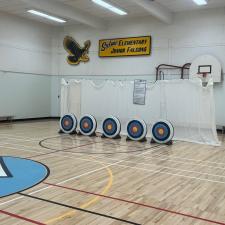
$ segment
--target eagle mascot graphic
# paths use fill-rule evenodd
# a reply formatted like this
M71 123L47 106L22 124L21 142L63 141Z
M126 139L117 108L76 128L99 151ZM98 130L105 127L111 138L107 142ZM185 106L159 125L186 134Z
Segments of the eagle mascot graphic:
M65 50L68 52L69 56L67 56L67 62L72 65L77 65L81 62L87 62L89 61L89 57L88 55L89 49L91 45L91 41L89 40L85 41L84 43L84 47L81 47L76 41L76 40L69 36L66 36L63 43Z

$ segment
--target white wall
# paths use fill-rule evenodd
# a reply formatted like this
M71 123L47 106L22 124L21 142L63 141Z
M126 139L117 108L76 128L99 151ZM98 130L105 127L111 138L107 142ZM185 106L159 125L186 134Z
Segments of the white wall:
M0 116L11 115L15 116L15 118L22 118L45 117L50 116L51 112L51 76L43 76L39 74L51 75L52 67L52 32L53 28L52 27L7 14L0 13L0 94ZM13 72L3 72L5 71L15 71Z
M220 9L215 9L187 12L176 13L174 17L174 21L172 25L166 25L158 21L151 17L118 21L113 22L109 25L107 30L103 31L93 29L82 26L69 26L64 28L58 37L59 41L57 70L59 75L89 75L95 79L95 75L108 75L107 78L116 75L147 75L153 79L155 75L155 68L158 64L165 63L181 65L185 63L190 62L199 55L204 54L211 54L217 57L221 61L224 71L225 69L225 11L223 7ZM104 38L138 36L141 35L152 35L153 45L152 56L115 58L107 58L103 59L98 57L98 40ZM81 45L85 40L90 39L92 43L90 51L90 62L86 64L82 64L78 66L71 66L67 64L65 60L67 55L63 49L62 42L65 35L72 35ZM225 109L225 83L215 86L217 117L217 123L221 125L225 125L225 118L222 113ZM52 105L57 104L56 99L51 99L54 101Z
M71 35L77 39L82 44L85 40L90 39L92 43L90 55L91 59L90 63L81 65L77 67L72 67L65 63L65 58L66 54L61 43L61 46L59 56L60 57L59 74L82 75L100 75L147 74L155 74L155 66L161 63L168 63L183 64L191 61L200 54L209 53L216 55L221 61L224 68L225 64L225 59L223 54L225 47L225 15L223 7L222 9L214 9L183 13L185 12L175 14L173 25L168 25L161 23L153 18L152 17L126 20L113 22L109 25L107 30L103 31L93 29L82 26L71 26L65 27L59 38L62 41L65 35ZM141 35L152 35L153 44L152 55L145 57L139 57L109 58L103 59L98 57L98 40L104 38L122 37L131 36L139 36Z
M160 22L151 17L139 18L140 19L119 20L111 22L106 30L99 30L80 25L72 26L67 26L63 28L56 28L43 24L3 13L0 13L0 86L0 115L11 114L19 118L54 116L59 116L59 101L58 97L60 89L59 83L62 76L69 78L80 76L81 77L89 75L92 79L98 79L98 75L106 75L107 78L119 79L120 77L127 78L127 75L133 75L132 79L141 76L144 78L154 79L155 75L155 68L159 63L182 64L192 61L196 56L207 53L214 55L221 61L224 71L225 69L225 11L223 7L220 9L214 9L190 12L183 12L175 14L173 25L167 25ZM138 36L141 35L152 35L153 45L152 56L115 58L107 58L103 59L98 57L98 40L104 38ZM71 66L67 64L66 59L67 55L62 45L63 39L65 35L70 35L77 39L81 44L88 39L92 40L92 45L90 51L90 62L86 64L82 64L78 66ZM217 123L225 125L225 119L223 112L225 109L225 85L222 83L215 86L217 117ZM17 73L5 72L1 70L17 71ZM37 74L46 74L55 76L42 76ZM28 72L33 74L23 74Z

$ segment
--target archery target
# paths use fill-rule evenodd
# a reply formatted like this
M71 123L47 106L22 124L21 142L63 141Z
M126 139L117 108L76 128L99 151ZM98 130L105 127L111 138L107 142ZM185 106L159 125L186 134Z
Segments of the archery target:
M128 122L127 127L127 131L128 137L132 140L136 141L141 140L146 137L147 131L147 127L146 123L142 120L140 120L134 119L136 120L132 120Z
M88 136L92 135L96 130L97 126L97 123L95 119L92 115L86 115L82 117L80 121L80 130L81 134Z
M121 129L121 124L118 118L112 116L107 118L103 121L102 125L103 133L106 137L110 138L114 138L120 133Z
M64 133L68 134L72 133L76 130L77 126L77 119L74 114L65 114L65 115L61 117L60 122L60 128Z
M162 144L167 143L172 140L172 139L174 135L174 128L172 124L168 121L164 120L160 120L160 121L155 122L152 127L151 132L152 137L155 142Z

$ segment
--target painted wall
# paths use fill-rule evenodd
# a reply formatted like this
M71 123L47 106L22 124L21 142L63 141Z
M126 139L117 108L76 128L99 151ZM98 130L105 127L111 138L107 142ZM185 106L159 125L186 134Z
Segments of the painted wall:
M53 27L48 26L21 18L6 14L0 12L0 94L0 116L12 115L16 118L24 118L43 117L50 116L51 112L51 76L43 76L39 74L51 75L52 67L52 33ZM15 71L13 72L5 72L7 71Z
M0 13L0 27L1 31L0 38L0 103L2 107L0 109L0 115L11 114L19 118L54 116L59 116L59 109L60 79L63 77L70 78L115 79L125 79L146 78L153 81L155 77L155 68L159 63L182 64L192 61L196 56L207 53L214 55L221 61L224 71L225 69L225 10L222 8L190 12L184 12L175 14L173 25L166 25L150 17L128 20L118 20L110 23L107 29L103 30L98 30L80 25L72 26L67 26L63 28L55 28L47 25L2 13ZM148 35L152 35L153 47L151 56L136 57L112 58L100 59L98 56L98 40L104 38L122 37L131 36ZM90 54L91 59L89 63L76 66L69 66L66 62L66 53L63 48L62 42L65 35L70 35L76 38L81 44L88 39L91 39L92 43ZM225 119L223 112L225 109L225 86L223 82L222 84L215 85L217 123L225 126ZM16 73L2 72L5 71L16 71ZM42 76L38 74L45 74L53 76Z
M58 59L57 70L59 74L67 78L72 78L78 76L82 77L88 75L94 79L100 79L95 75L101 75L105 77L110 78L117 74L121 78L127 78L127 75L132 75L132 78L149 76L148 77L153 80L155 76L155 68L158 64L165 63L181 65L185 63L190 62L196 57L202 54L211 54L217 57L221 61L224 71L225 69L225 8L215 9L187 12L176 13L174 17L174 21L172 25L167 25L160 22L151 17L111 22L106 30L102 31L82 26L69 26L64 28L59 35L58 50ZM107 58L103 59L98 57L98 40L104 38L124 37L131 36L148 35L152 35L153 45L151 56L115 58ZM92 45L90 51L90 62L79 66L71 66L67 64L65 60L67 55L63 49L62 42L65 35L72 35L81 44L88 39L92 40ZM225 125L225 117L223 112L225 109L225 84L215 85L217 124L221 125ZM52 98L54 109L57 103L56 98Z

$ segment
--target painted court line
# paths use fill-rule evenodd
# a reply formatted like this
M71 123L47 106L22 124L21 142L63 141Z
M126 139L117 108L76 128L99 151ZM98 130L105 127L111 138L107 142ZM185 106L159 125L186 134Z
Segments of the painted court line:
M0 210L0 213L14 218L28 222L33 223L31 224L44 225L46 224L30 219L29 219L25 217L12 213L2 210Z
M59 185L63 184L72 180L74 180L87 175L100 171L111 166L116 165L124 161L126 158L124 159L119 161L111 164L106 165L108 166L101 167L97 169L84 173L80 175L75 176L70 178L57 183L57 185ZM17 197L13 199L6 201L2 203L0 203L0 206L11 203L15 201L19 200L23 198L22 196L18 197ZM48 186L43 188L42 188L33 192L29 193L29 195L31 195L41 192L50 188L50 186ZM159 147L158 149L164 148L166 146L161 146L163 147ZM138 155L141 155L147 153L145 152L140 154ZM39 151L38 153L40 153ZM90 159L89 161L91 161ZM93 160L92 161L93 163Z
M150 172L154 173L151 175L158 173L162 174L166 174L174 176L181 177L185 178L198 180L203 181L210 182L214 183L225 184L225 182L222 181L218 181L209 179L201 178L190 176L179 174L172 173L168 172L164 172L160 170L162 169L158 170L154 170L148 169L137 167L135 167L123 165L119 164L121 165L116 165L121 167L134 169Z
M160 170L163 169L172 169L174 170L183 172L194 173L208 176L212 176L220 178L225 178L225 176L214 174L200 172L196 171L188 170L178 169L170 167L161 167ZM209 179L200 178L189 176L176 174L172 173L161 172L159 173L173 174L175 176L180 176L184 177L189 178L200 180L209 181L214 182L225 183L225 182L216 181ZM158 165L153 165L144 163L134 162L127 160L123 160L123 162L133 163L136 164L152 166L156 167ZM141 155L143 155L151 153L154 151L158 150L165 147L166 146L161 146L161 148L156 148L152 150L146 152L142 154ZM143 168L129 166L126 167L132 168L136 168L140 170L145 169ZM68 153L69 153L73 155L77 154L76 153L65 151L63 152ZM95 158L105 159L104 157L95 156ZM109 158L109 157L106 159L114 160L119 160L117 159ZM147 170L155 172L153 171L159 172L156 170ZM76 158L78 159L83 160L85 159L80 158ZM125 165L117 165L120 166L127 166ZM144 158L148 158L150 157L146 157ZM136 156L140 156L140 154L139 155ZM213 168L215 168L214 166Z
M152 172L154 175L155 173L168 174L174 176L183 177L185 178L199 180L209 182L216 183L225 184L225 182L221 181L211 180L212 179L199 178L197 177L184 175L175 173L167 172L162 172L161 169L159 170L143 169L145 168L135 167L123 165L119 164L121 165L117 165L117 166L127 168L135 169L145 171ZM137 155L138 156L147 154L152 152L153 151L158 150L166 146L162 146L161 148L155 148L154 150L145 152L141 154ZM76 159L92 162L91 160L81 158L77 157L76 158ZM65 152L63 153L67 153L71 155L77 155L77 153ZM57 154L61 152L60 151L58 152L53 152L50 154L54 154L60 156ZM62 157L67 158L71 158L71 157L63 155L59 155ZM31 152L35 152L39 153L37 151L33 151ZM144 157L147 158L152 158L150 157ZM110 166L110 165L108 162L107 164ZM24 151L28 151L30 150L26 150ZM126 160L122 160L122 162L124 161ZM105 163L107 162L103 162L101 163ZM15 149L17 148L12 148ZM213 168L215 168L214 166Z
M35 147L36 146L31 146L27 145L14 143L4 142L0 142L0 147L8 147L4 145L12 145L10 146L18 149L18 147L27 148L38 150L43 149L41 150L46 150L57 151L54 149L55 150L51 149L44 148L38 145ZM82 145L78 145L71 148L74 149L79 147L83 147L87 144L95 144L99 142L93 142L87 141L87 143ZM64 151L62 150L56 150L58 151Z
M225 225L225 223L212 220L196 216L192 216L194 215L184 213L171 210L164 208L154 206L142 203L137 202L115 197L104 195L99 194L92 192L82 190L63 186L50 183L46 182L43 182L43 183L51 186L65 189L73 191L82 193L87 194L93 195L105 198L114 200L131 204L137 205L143 207L165 212L181 216L190 218L207 222L215 224L224 225Z
M159 170L143 169L145 168L135 167L123 165L119 164L121 165L117 165L117 166L122 167L134 169L145 171L156 173L167 174L174 176L183 177L185 178L198 180L210 182L215 183L225 184L225 182L221 181L211 180L212 179L199 178L197 177L184 175L175 173L167 172L162 172L161 169ZM165 147L166 146L161 146L163 147L153 149L152 151L148 151L140 154L136 156L144 155L152 152L153 151L158 150ZM91 160L81 158L77 157L75 158L77 159L92 162ZM77 155L77 153L65 152L63 152L73 155ZM56 153L60 153L60 151L58 152L53 152L50 154L54 154L59 155ZM64 155L60 157L68 158L72 158ZM39 153L37 151L33 151L31 152L35 152ZM147 158L152 158L150 157L144 157ZM123 160L121 161L126 161L124 160ZM107 163L108 164L110 165L111 164ZM103 161L102 163L104 163ZM214 166L213 168L215 168Z
M179 215L184 216L195 219L199 219L203 221L212 223L217 224L224 225L224 223L214 221L206 219L199 217L197 217L190 215L182 213L169 210L156 207L148 205L147 205L140 203L130 201L122 199L118 199L108 196L100 195L98 196L110 198L115 200L122 201L129 203L135 204L141 206L150 208L163 211L166 212L175 214ZM24 146L28 148L30 147L28 146ZM43 224L41 223L35 223L38 224ZM86 192L89 194L92 194L88 192ZM92 193L96 195L98 194ZM132 223L135 224L137 223ZM125 159L124 161L126 161ZM119 163L118 161L117 163ZM132 163L134 163L133 161ZM122 164L121 166L123 166ZM133 168L135 168L134 166ZM80 192L82 192L81 190ZM36 198L35 196L34 198Z
M6 139L15 140L29 142L39 142L39 141L43 139L41 138L37 138L35 139L31 138L27 138L23 137L25 138L20 137L16 137L15 139L15 137L6 135L4 138ZM77 141L75 140L84 141L88 141L88 139L72 139L71 137L71 140ZM61 136L57 136L58 137L70 137L64 134L61 134ZM52 136L52 137L49 138L52 139L56 137L56 136ZM1 137L1 133L0 135Z
M94 138L97 139L102 140L95 143L97 143L109 145L114 145L120 147L120 146L136 148L137 149L141 149L144 147L142 146L137 146L133 145L123 144L114 140L114 142L112 141L103 141L105 140L98 136ZM54 141L52 140L53 138L44 138L46 139L40 140L40 142L44 147L43 143L49 141ZM70 140L73 141L85 141L85 139L77 139L70 137ZM56 147L58 147L58 143L56 142L54 143L47 143L50 145ZM71 145L65 144L63 144L63 147L71 147ZM61 136L55 136L54 139L59 138L61 138ZM48 146L44 146L47 148L48 148Z
M169 158L180 159L186 161L184 160L196 162L200 163L198 162L204 163L213 164L220 165L224 165L225 167L225 163L216 162L204 160L197 160L189 158L181 157L176 157L171 155L169 156L164 155L164 153L159 153L161 154L155 154L155 156L165 157ZM222 152L225 154L225 151Z
M47 149L45 152L41 151L30 150L24 149L19 148L21 147L17 148L19 147L14 147L8 146L0 145L0 148L4 148L16 150L21 151L33 153L47 153L50 151L47 152ZM28 146L27 148L29 148ZM37 148L36 150L38 150Z
M183 172L192 173L200 174L201 175L212 176L220 178L225 178L225 176L221 175L207 173L195 171L189 170L178 169L171 167L165 167L161 166L161 167L157 165L148 164L139 162L135 162L127 160L123 160L123 162L126 162L135 164L151 166L156 167L158 166L160 170L163 169L170 169ZM104 157L95 156L95 158L102 159L107 159L113 160L115 161L120 159L109 158L111 157L104 158ZM158 148L151 150L146 153L150 153L156 150L160 149L161 148ZM63 152L68 153L70 153L72 155L76 155L76 153L65 151ZM198 179L200 178L194 177L196 178L189 176L185 176L188 177L186 178ZM143 168L135 167L129 166L129 168L138 168L140 170L145 168ZM205 180L209 181L213 181L214 183L214 180L206 179ZM86 160L87 159L77 158L78 159L82 160ZM117 165L120 166L127 166L125 165ZM170 174L177 175L177 174L170 173ZM154 170L150 170L148 171L152 171ZM163 172L161 173L165 173L167 172ZM184 176L186 175L184 175L182 176L186 177ZM225 182L221 182L224 183L225 183ZM139 154L138 156L140 156Z
M204 163L199 163L197 164L189 162L186 162L175 160L165 157L160 158L152 156L148 156L148 157L145 158L148 159L155 159L159 161L168 161L175 162L179 164L194 165L194 166L205 167L216 169L218 169L225 170L225 167L214 166L206 165L202 164Z
M110 146L111 145L115 145L113 144L120 146L134 147L140 149L138 148L142 149L144 147L142 146L125 145L124 143L124 145L118 142L106 142L101 139L101 137L96 137L102 141L95 142L97 143L95 144L106 144ZM21 139L16 138L13 136L7 136L6 139L16 140L28 142L39 142L45 140L46 138L42 140L38 139L34 139L20 138ZM53 139L59 137L71 137L65 134L61 134L60 136L53 136L46 139ZM78 141L76 140L84 142L85 141L90 141L90 139L77 139L71 138L72 141ZM50 143L51 146L58 147L58 145L54 145L58 143ZM71 145L66 145L64 144L65 147L71 147ZM4 143L2 143L2 144L6 144ZM0 135L1 137L1 133ZM1 144L1 141L0 142Z
M13 134L15 135L11 135L6 133L0 133L0 136L5 136L14 138L17 137L15 138L20 138L24 140L27 140L40 141L40 139L43 139L47 137L45 136L44 138L43 136L34 138L30 137L27 138L27 134L24 135L26 136L17 135ZM62 134L62 136L67 136L63 134ZM56 136L50 136L52 138Z
M155 164L155 165L148 163L137 162L128 160L125 160L123 161L129 163L134 164L143 165L155 167L160 167L160 169L168 169L184 172L190 173L194 173L202 175L213 176L221 178L225 178L225 176L221 175L207 173L195 171L191 170L179 169L172 167L170 167L158 165ZM114 161L119 159L113 158L109 158L109 157L106 159L114 160ZM104 159L104 157L101 157L97 156L94 158Z
M92 211L80 208L65 204L42 198L21 193L17 193L23 196L24 197L26 197L41 201L42 201L56 205L68 208L75 210L81 211L87 213L99 216L114 220L129 224L136 225L141 225L141 224L134 222L128 220L122 219L108 215Z
M90 171L87 172L70 178L57 183L57 185L60 185L65 183L79 178L84 176L89 175L93 173L97 172L109 167L117 164L123 161L122 159L121 161L113 163L103 167L101 167L97 169ZM0 206L11 203L18 200L24 198L21 196L4 202L2 203L0 203ZM29 193L29 195L32 195L43 191L52 188L49 186L42 188L33 192Z
M5 145L11 145L10 148L18 149L19 151L18 146L22 151L21 147L24 148L26 148L38 150L39 152L40 153L44 153L42 152L39 151L41 148L42 150L50 150L56 152L64 151L65 152L68 150L66 149L65 150L61 149L57 149L59 150L44 147L40 146L35 147L33 146L19 144L6 142L0 142L0 147L5 148L3 147L8 147L9 149L9 147ZM84 147L88 145L92 145L102 143L100 142L92 142L89 140L85 140L86 144L75 146L70 149L68 149L69 150L75 149L77 148ZM81 153L83 152L75 152L73 153L87 154L87 152ZM149 150L147 149L141 149L140 151ZM25 150L23 151L27 151L29 150ZM139 150L140 149L136 150L139 151ZM29 151L31 151L30 149ZM33 152L35 152L34 150ZM110 154L112 154L111 152Z

